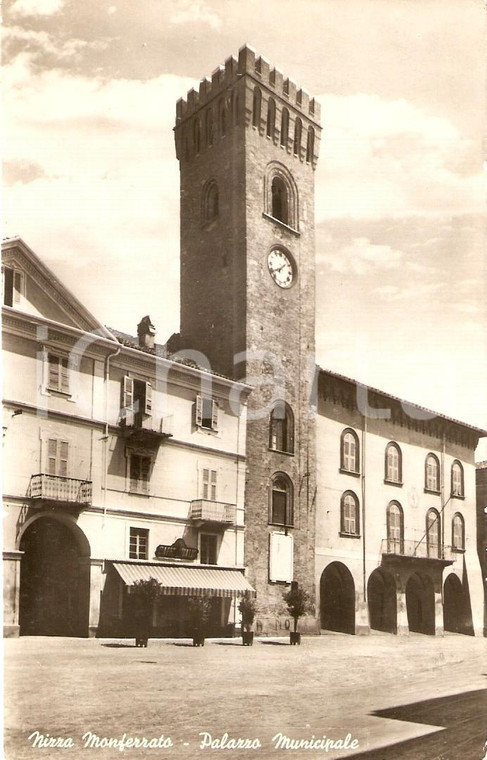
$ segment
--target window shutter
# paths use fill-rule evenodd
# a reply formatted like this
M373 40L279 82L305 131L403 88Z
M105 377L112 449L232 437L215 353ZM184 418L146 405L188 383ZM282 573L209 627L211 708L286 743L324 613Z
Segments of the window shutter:
M56 475L56 470L57 448L57 439L48 439L48 475Z
M133 453L130 457L130 489L133 491L137 491L140 474L140 460L138 456Z
M145 386L145 414L150 415L152 414L152 387L150 383L146 381Z
M14 273L14 278L13 297L15 303L19 303L21 295L23 288L23 273L19 271L15 270Z
M211 499L216 502L216 495L217 475L217 471L212 470L211 473Z
M218 427L218 404L216 401L212 401L212 429L217 431Z
M149 489L150 471L151 461L149 457L140 457L140 470L141 490L145 493L147 493Z
M59 388L59 362L58 357L50 353L48 356L48 384L50 388L57 389Z
M123 392L122 405L124 409L130 408L133 406L134 388L134 383L133 378L128 376L124 376L123 381Z
M202 424L203 404L202 397L198 394L195 401L195 424L200 427Z
M58 441L59 453L59 469L58 474L63 477L68 477L68 461L69 445L67 441Z
M64 392L69 392L69 375L68 358L60 358L59 361L60 381L61 379L60 389Z
M204 468L203 471L203 494L202 498L204 499L208 499L209 497L209 469Z

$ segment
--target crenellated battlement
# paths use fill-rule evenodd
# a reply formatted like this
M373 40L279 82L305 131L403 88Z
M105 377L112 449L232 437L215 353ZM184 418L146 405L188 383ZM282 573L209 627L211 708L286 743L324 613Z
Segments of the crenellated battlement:
M281 99L307 119L319 127L320 115L320 104L303 89L298 89L296 83L285 77L277 68L271 68L269 61L262 56L257 56L255 50L250 46L246 44L239 50L238 59L234 56L229 57L224 64L213 71L211 78L204 78L200 83L198 90L193 89L188 92L186 99L178 99L176 107L176 121L177 125L216 98L223 95L225 91L245 75L251 77L256 83L269 90L269 94Z

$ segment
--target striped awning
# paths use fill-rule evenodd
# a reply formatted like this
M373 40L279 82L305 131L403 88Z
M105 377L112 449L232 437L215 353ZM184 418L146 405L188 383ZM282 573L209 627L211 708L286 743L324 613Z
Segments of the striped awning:
M248 582L240 570L214 567L153 565L138 563L124 563L115 561L111 563L126 585L130 587L137 581L153 578L161 584L162 589L161 593L165 595L194 596L238 597L247 595L255 597L257 593Z

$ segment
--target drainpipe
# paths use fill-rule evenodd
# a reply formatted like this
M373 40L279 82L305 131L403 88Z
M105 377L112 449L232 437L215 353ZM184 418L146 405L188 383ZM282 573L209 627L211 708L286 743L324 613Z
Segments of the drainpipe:
M109 424L108 420L109 404L109 371L110 359L120 354L121 348L119 345L114 352L107 354L105 359L104 370L105 396L105 425L104 434L102 438L103 442L102 463L102 500L103 512L102 525L103 547L103 560L106 556L105 545L105 534L104 530L106 521L107 478L108 458L108 447L109 437L108 432Z
M365 480L366 448L367 422L366 413L363 417L361 467L361 486L362 508L362 534L363 564L362 570L363 572L363 598L365 603L367 602L366 581L366 484Z

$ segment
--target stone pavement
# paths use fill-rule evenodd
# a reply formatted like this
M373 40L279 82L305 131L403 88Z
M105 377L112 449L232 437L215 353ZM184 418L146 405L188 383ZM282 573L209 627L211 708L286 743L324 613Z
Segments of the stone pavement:
M193 648L188 640L151 640L147 649L134 648L133 641L28 637L5 640L5 743L7 760L41 757L79 758L107 760L166 757L175 760L227 757L237 760L280 758L329 760L356 756L357 760L482 760L481 744L487 737L483 706L487 684L487 640L451 634L438 638L413 634L403 637L375 633L364 637L330 633L319 637L303 637L302 647L290 647L286 639L258 639L252 648L241 646L240 639L209 640L203 648ZM54 740L64 746L51 746Z

